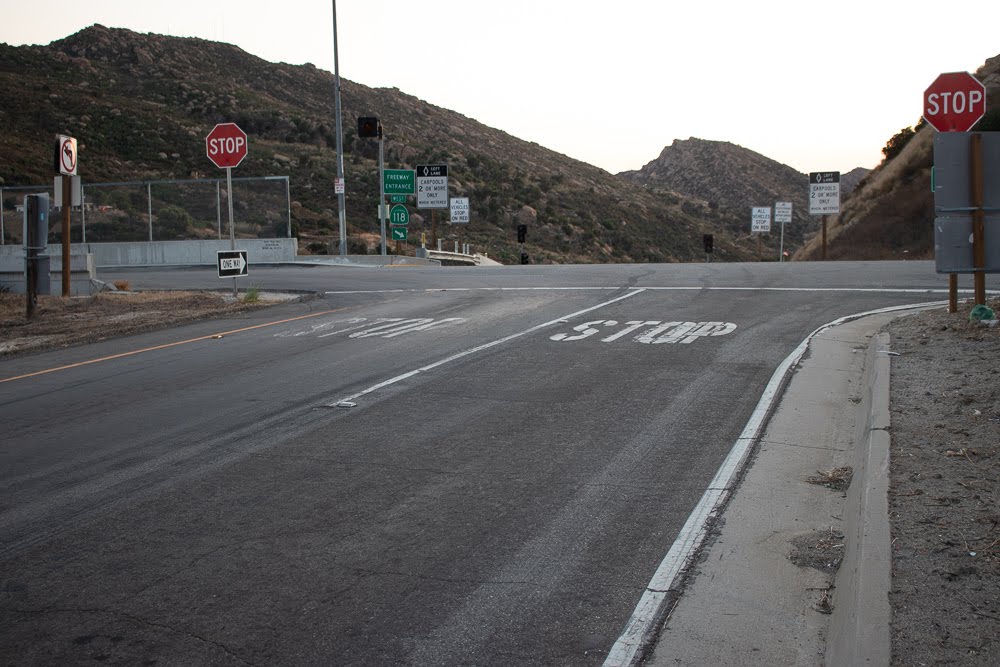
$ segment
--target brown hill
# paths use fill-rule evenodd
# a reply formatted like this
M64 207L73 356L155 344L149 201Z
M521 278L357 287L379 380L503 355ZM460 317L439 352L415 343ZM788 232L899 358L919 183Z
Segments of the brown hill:
M755 206L772 206L779 200L793 203L793 222L785 226L785 247L795 249L816 224L808 217L808 176L788 166L733 143L692 138L685 141L678 140L663 150L659 157L638 170L618 174L623 178L653 191L668 190L705 202L710 210L718 211L722 224L735 236L746 240L750 235L750 209ZM767 246L776 247L779 243L779 229L772 226L772 233L764 238Z
M143 34L96 25L46 46L0 47L0 184L24 185L50 182L51 137L62 132L80 140L80 174L85 182L216 177L220 174L206 159L204 137L217 122L237 122L250 136L249 155L233 176L289 175L294 223L299 235L320 249L337 240L337 205L332 185L336 172L333 75L309 65L270 64L233 46L201 40ZM407 169L423 163L448 163L450 195L471 198L471 224L464 226L465 240L504 262L517 261L516 225L529 224L528 250L536 262L626 262L681 261L703 258L702 233L714 233L717 259L741 260L750 256L711 208L667 191L650 191L587 165L393 89L374 89L342 80L348 243L351 252L367 249L377 229L377 142L358 138L353 126L358 116L377 115L385 126L387 167ZM215 222L180 217L178 238L197 236L201 225L213 226ZM121 201L127 215L143 216L144 201ZM411 219L411 238L428 222L415 213ZM456 229L441 226L441 236L456 237ZM9 211L15 202L5 192L4 204Z
M857 187L842 203L840 215L828 217L827 258L849 260L905 259L929 259L934 257L933 221L934 217L934 200L930 184L933 161L933 129L921 120L916 126L904 129L888 141L884 152L888 157L860 182ZM987 114L972 131L1000 131L1000 55L988 60L975 74L987 87ZM817 234L795 253L794 259L820 259L822 255L822 238Z

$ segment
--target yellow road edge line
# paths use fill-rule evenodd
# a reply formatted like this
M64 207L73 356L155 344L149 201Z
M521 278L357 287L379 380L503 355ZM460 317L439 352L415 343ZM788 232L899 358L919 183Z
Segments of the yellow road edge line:
M348 308L339 308L256 325L219 333L211 334L194 338L121 353L34 372L12 377L0 379L0 384L66 370L121 358L164 349L200 341L226 336L257 329L344 311Z

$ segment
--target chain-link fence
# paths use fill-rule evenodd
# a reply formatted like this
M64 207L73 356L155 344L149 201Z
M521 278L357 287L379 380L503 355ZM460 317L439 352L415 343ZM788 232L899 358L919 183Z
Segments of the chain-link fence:
M81 189L83 205L72 208L70 230L71 242L108 242L153 241L222 238L229 237L228 203L225 179L196 179L192 180L162 180L82 184ZM291 207L288 176L283 176L233 178L234 233L238 238L269 238L291 237ZM24 195L48 192L52 206L57 206L52 184L35 186L0 186L0 244L20 243L22 236ZM50 223L50 242L59 242L56 233L62 218L53 216Z

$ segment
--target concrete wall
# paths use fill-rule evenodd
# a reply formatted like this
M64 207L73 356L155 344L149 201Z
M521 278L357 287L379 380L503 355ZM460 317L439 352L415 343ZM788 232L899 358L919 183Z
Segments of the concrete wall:
M70 294L74 296L89 295L97 291L94 281L96 274L93 254L76 254L70 256ZM0 254L0 289L23 294L26 290L25 261L22 250L20 257L9 254ZM50 272L47 279L49 290L44 289L46 278L40 276L39 285L39 294L62 295L62 261L60 257L49 257L49 266Z
M134 266L215 266L217 262L217 251L230 250L230 240L200 240L137 242L121 242L72 244L71 255L92 254L96 268ZM297 238L279 238L275 239L238 239L235 248L248 250L249 264L290 262L295 261L297 252ZM20 245L0 246L0 256L14 256L23 259L24 251ZM47 249L54 268L61 261L62 245L52 244Z

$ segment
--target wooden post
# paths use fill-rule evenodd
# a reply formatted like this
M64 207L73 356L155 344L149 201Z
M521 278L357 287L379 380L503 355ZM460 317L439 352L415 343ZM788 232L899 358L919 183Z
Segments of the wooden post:
M971 184L972 227L973 232L974 300L974 304L985 304L985 253L984 230L984 185L982 143L982 133L972 133L970 136Z
M825 261L827 258L827 215L823 215L821 219L822 221L822 242L821 259Z
M949 274L949 299L948 312L953 314L957 312L958 300L958 274L951 273L953 274Z
M72 176L63 174L61 178L62 186L62 277L61 284L63 297L70 297L70 276L71 258L70 227L72 199Z

